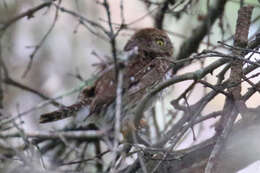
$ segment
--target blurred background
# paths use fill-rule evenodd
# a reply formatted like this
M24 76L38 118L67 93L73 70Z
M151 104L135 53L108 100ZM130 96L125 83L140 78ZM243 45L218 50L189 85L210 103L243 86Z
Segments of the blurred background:
M59 10L58 14L55 5L41 9L29 17L24 17L14 23L1 34L1 49L2 59L7 69L10 78L51 98L55 98L59 96L64 96L57 102L67 105L74 103L77 99L80 90L79 88L85 81L93 76L97 70L93 64L99 63L109 58L112 58L111 45L107 36L99 29L89 24L86 26L81 24L79 18L72 15L65 11ZM119 29L122 22L122 14L127 27L122 30L116 38L116 46L119 53L123 48L126 42L129 38L136 30L147 27L153 27L156 25L154 17L157 13L158 4L164 2L159 0L150 1L142 0L110 0L109 3L113 27L115 31ZM177 13L167 13L164 19L162 26L167 32L171 39L174 45L174 55L173 59L178 55L180 47L184 41L196 32L195 28L199 26L204 20L208 11L210 6L214 5L215 0L185 0L187 1L176 0L175 5L169 6ZM212 27L208 36L204 38L198 52L208 48L228 52L219 46L218 41L229 40L225 43L232 45L233 41L232 36L235 32L237 13L240 6L240 0L228 0L225 9L222 21L217 20ZM4 84L3 87L4 94L3 105L6 115L15 116L38 106L45 102L37 95L10 84ZM54 2L63 8L75 12L89 20L97 23L109 30L108 20L106 11L101 1L89 0L66 0ZM57 108L49 104L46 106L30 111L21 117L22 122L21 127L27 132L58 129L64 126L71 119L48 124L40 125L38 122L40 114L57 109ZM14 17L47 1L45 0L0 0L0 26ZM192 82L186 81L175 85L168 90L169 94L156 104L156 111L161 115L172 108L169 102L174 98L178 97ZM192 141L193 137L190 133L183 143L177 148L184 148L201 141L212 136L215 130L212 127L216 120L212 119L195 127L196 134L198 132L197 141ZM254 21L250 27L250 40L260 29L260 3L256 0L244 0L244 4L251 4L255 7L251 21ZM213 58L203 62L198 61L179 70L177 74L195 71L219 58ZM194 103L200 99L208 90L201 85L197 85L188 99L190 104ZM223 108L224 96L220 95L215 98L204 111L209 112ZM257 93L247 101L247 105L251 107L258 106L259 93ZM221 70L216 70L207 80L211 82L217 82L216 74ZM158 116L158 122L164 124L167 120L167 116ZM182 14L176 12L186 9ZM43 39L50 30L50 32L41 44ZM68 94L68 92L75 90L72 94ZM89 31L94 30L96 35ZM34 55L31 62L29 58ZM255 164L258 169L260 164ZM247 90L245 85L244 93Z

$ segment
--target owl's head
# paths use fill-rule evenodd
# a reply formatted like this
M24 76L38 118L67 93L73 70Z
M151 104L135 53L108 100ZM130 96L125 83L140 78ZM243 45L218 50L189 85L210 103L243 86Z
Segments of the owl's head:
M138 52L147 56L151 58L160 57L165 57L165 56L169 57L173 55L173 46L168 36L165 31L159 29L153 28L146 28L140 30L135 33L127 43L124 48L125 51L129 51L133 49L133 48L137 46L138 48Z

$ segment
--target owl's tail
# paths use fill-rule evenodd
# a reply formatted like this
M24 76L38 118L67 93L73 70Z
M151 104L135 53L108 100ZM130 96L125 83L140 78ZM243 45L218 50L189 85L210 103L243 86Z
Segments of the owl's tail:
M65 107L64 107L59 110L44 114L43 113L40 117L39 123L47 123L56 121L60 120L73 116L84 107L90 104L90 101L86 99L84 99L72 105Z

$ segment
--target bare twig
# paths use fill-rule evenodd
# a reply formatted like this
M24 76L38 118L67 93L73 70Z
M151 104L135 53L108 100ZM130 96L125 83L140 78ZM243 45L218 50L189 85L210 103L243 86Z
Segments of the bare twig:
M58 16L58 12L59 12L57 8L55 14L54 19L50 27L39 43L35 46L33 47L35 47L33 51L30 56L30 59L25 71L24 72L22 76L23 78L26 77L26 76L30 70L32 66L33 60L33 59L38 51L42 46L43 45L47 38L50 34L54 28L57 22ZM59 0L58 4L62 3L61 2L61 0Z
M46 106L50 104L53 100L57 100L70 95L81 90L82 88L86 86L86 83L83 83L83 84L69 91L62 95L56 97L52 99L44 101L33 107L25 111L20 113L5 120L1 122L0 123L0 127L4 125L4 124L8 124L20 117L27 115L33 111L38 110L38 109ZM86 81L88 85L88 82L91 83L92 79L88 80L90 81Z
M7 78L5 78L4 81L6 84L11 85L13 86L21 89L32 93L36 95L45 100L50 100L50 103L54 105L55 106L61 107L65 105L61 105L63 104L57 102L53 99L52 99L45 95L41 93L37 90L33 89L18 82L9 77Z
M115 117L115 131L114 142L113 146L112 167L110 171L111 173L115 172L116 164L116 159L117 153L120 137L120 128L121 124L120 121L122 105L122 101L123 79L124 71L123 69L119 69L118 76L117 84L116 97Z
M33 17L34 13L46 7L48 7L53 3L50 1L46 1L48 2L45 2L41 4L40 5L28 10L27 11L22 13L15 17L7 21L0 29L4 31L10 26L19 20L25 17L27 17L29 19Z
M76 140L81 139L87 140L88 139L94 139L101 138L105 135L106 131L104 130L91 130L87 131L83 131L65 132L35 132L25 133L25 134L27 138L32 138L48 140L55 139L61 139L61 135L64 138L68 139L72 139ZM10 138L18 138L22 135L19 133L13 133L9 134L5 134L7 135L1 134L0 133L0 138L5 138L3 139Z
M2 50L1 39L0 41L0 109L4 108L3 107L4 93L3 88L3 84L4 70L4 68L3 70L4 66L2 58Z

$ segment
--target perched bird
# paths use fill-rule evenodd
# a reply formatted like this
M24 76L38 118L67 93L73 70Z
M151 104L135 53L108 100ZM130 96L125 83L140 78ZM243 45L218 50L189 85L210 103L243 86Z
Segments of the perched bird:
M133 35L124 47L124 51L130 51L136 48L138 52L128 59L124 70L123 87L122 85L123 93L122 114L126 115L128 110L134 108L146 93L160 82L164 77L166 73L170 68L170 60L173 53L173 47L171 42L165 31L154 28L146 28L138 31ZM112 120L115 112L114 112L117 84L115 75L116 71L114 67L110 67L102 72L99 78L95 82L93 86L85 88L81 93L78 102L68 107L64 107L59 110L41 115L40 118L40 123L47 123L63 119L83 112L83 117L93 117L95 124L97 119L107 122Z

